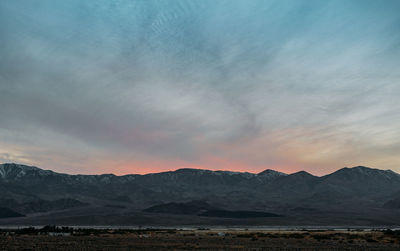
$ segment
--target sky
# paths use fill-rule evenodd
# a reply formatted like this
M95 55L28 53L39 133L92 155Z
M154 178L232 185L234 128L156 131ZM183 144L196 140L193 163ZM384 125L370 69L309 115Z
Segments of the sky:
M322 175L347 166L361 165L400 172L400 1L336 0L251 0L181 0L96 0L1 0L0 5L0 163L11 162L32 165L60 172L89 174L112 173L119 174L156 172L186 168L259 172L268 168L288 173L304 170L316 175Z

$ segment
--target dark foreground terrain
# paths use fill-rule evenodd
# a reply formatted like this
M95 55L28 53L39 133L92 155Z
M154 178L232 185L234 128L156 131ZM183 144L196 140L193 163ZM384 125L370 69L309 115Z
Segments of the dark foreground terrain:
M61 228L47 227L40 230L31 228L15 230L2 230L0 237L0 250L400 250L400 231L320 231L284 231L242 230L128 230L106 230Z

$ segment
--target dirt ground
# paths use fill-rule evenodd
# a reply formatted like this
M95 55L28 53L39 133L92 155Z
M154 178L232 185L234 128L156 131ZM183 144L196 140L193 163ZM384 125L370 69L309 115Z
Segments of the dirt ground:
M47 233L18 233L10 231L0 233L0 250L126 250L400 250L400 238L398 232L372 231L368 232L346 231L250 231L199 230L143 230L139 231L119 230L73 230L70 236L51 236Z

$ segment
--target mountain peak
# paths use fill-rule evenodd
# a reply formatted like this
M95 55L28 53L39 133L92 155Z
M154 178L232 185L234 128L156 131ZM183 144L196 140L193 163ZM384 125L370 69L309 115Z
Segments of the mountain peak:
M32 166L25 165L21 164L11 163L2 163L4 164L0 164L1 169L2 168L9 169L15 169L15 168L27 170L41 170L40 168Z
M286 176L287 174L277 171L271 169L267 169L257 174L258 176L267 177L273 177Z
M23 165L14 163L3 163L5 164L0 164L0 178L6 179L13 178L19 178L24 176L28 173L36 172L41 173L48 173L53 171L48 171L32 166Z
M174 171L171 172L176 173L185 173L198 174L209 173L213 171L204 169L189 168L182 168L178 169Z
M368 167L364 166L356 166L351 168L345 167L339 170L336 172L341 171L343 172L348 171L360 173L377 172L384 171L384 170L373 168Z
M304 177L302 178L311 177L318 177L316 176L315 176L303 170L301 171L300 171L290 174L290 176L295 177Z
M255 176L255 174L246 172L241 172L222 170L211 170L205 169L187 168L181 168L171 172L173 173L192 174L201 175L206 174L219 175L223 174L232 175L237 175L235 174L250 176Z
M362 166L356 166L351 168L345 167L323 177L331 178L332 177L337 177L354 180L356 178L360 178L365 177L363 178L374 177L380 177L384 178L388 180L393 179L397 179L400 175L397 173L390 170L384 170L373 168Z
M356 167L349 168L349 169L357 171L361 173L365 172L378 173L376 172L390 174L399 175L399 174L389 169L385 170L374 168L372 168L364 166L354 166Z
M351 168L352 169L361 171L364 170L369 170L374 169L369 167L363 166L356 166Z

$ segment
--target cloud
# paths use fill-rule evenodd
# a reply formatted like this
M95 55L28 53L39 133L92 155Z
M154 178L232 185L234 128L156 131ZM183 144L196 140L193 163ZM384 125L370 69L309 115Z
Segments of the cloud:
M400 162L395 153L399 151L400 134L397 129L400 125L398 97L400 93L398 68L400 33L396 30L400 15L395 11L398 2L348 1L255 1L248 3L241 1L177 1L172 4L161 1L41 1L40 5L27 1L3 1L0 5L0 35L4 38L0 43L0 118L0 160L29 163L62 171L93 173L106 172L141 172L172 169L185 166L256 171L269 167L292 171L304 169L320 174L351 164L362 164L398 170Z

